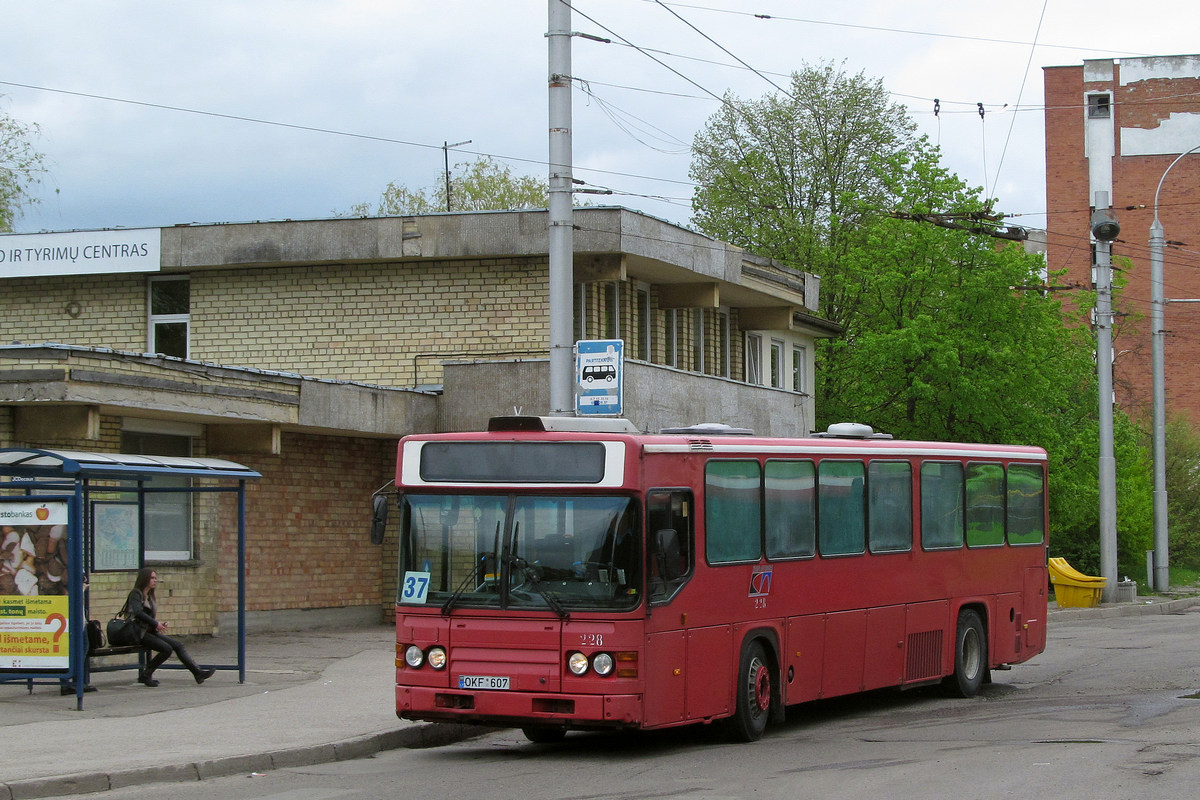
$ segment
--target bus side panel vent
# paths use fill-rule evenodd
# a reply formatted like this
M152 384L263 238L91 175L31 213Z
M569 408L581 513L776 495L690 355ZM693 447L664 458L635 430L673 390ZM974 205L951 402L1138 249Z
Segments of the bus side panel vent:
M688 442L689 449L695 451L713 451L713 445L710 440L702 439L693 439Z
M936 630L909 634L908 638L905 682L911 682L940 677L943 636L942 630Z

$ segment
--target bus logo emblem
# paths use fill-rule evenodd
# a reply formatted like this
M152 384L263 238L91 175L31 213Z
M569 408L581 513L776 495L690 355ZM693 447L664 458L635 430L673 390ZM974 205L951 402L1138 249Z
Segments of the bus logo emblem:
M770 594L772 574L772 567L769 566L765 567L756 567L751 576L748 597L758 597L765 596Z

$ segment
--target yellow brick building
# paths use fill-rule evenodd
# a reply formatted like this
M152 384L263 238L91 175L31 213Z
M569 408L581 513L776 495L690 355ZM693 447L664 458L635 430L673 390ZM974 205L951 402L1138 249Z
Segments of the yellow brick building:
M468 213L0 236L0 446L227 457L263 473L247 491L247 606L250 629L376 621L393 609L396 554L394 531L381 548L369 543L370 494L392 479L397 439L408 433L479 428L496 413L544 413L549 409L547 213L529 211ZM651 217L618 208L582 208L575 212L574 313L576 338L625 340L625 415L644 430L709 421L729 422L767 434L802 435L812 430L812 355L815 339L839 332L817 316L818 278ZM199 496L152 510L144 557L165 579L164 617L179 633L210 634L229 628L236 608L236 554L221 502ZM117 610L133 579L128 572L92 571L92 617L101 618Z

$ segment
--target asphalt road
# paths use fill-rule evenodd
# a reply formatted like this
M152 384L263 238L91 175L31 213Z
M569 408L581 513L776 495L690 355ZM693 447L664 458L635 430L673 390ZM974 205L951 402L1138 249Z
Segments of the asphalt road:
M1200 787L1200 606L1175 614L1051 622L1048 651L1031 662L994 675L994 682L973 700L949 699L930 689L907 692L887 691L796 707L758 743L730 744L718 730L706 727L636 734L571 734L562 745L532 745L517 732L504 731L436 749L391 751L364 759L198 782L128 788L85 797L118 800L160 798L168 791L173 800L205 800L228 797L297 800L388 798L518 798L528 800L623 798L739 798L765 800L808 798L1047 798L1187 798Z

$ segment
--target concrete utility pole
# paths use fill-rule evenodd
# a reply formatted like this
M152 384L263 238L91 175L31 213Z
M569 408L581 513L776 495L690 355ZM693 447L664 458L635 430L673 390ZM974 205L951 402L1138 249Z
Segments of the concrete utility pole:
M571 8L562 0L548 0L549 117L549 268L550 414L568 417L574 413L573 269L573 208L571 74Z
M1150 229L1151 271L1153 422L1153 509L1154 531L1153 586L1154 591L1164 591L1169 588L1169 573L1168 496L1166 487L1165 466L1166 462L1165 443L1166 410L1165 405L1165 338L1163 268L1165 232L1158 215L1159 195L1169 172L1185 156L1200 150L1199 144L1175 158L1164 172L1157 186L1154 198L1154 218Z
M1095 207L1091 219L1091 233L1096 241L1096 293L1097 362L1099 391L1099 512L1101 572L1106 581L1102 596L1104 601L1111 601L1115 595L1117 580L1117 547L1115 462L1113 438L1113 408L1112 291L1111 246L1119 234L1120 228L1115 215L1109 206L1109 193L1098 191L1095 195Z

